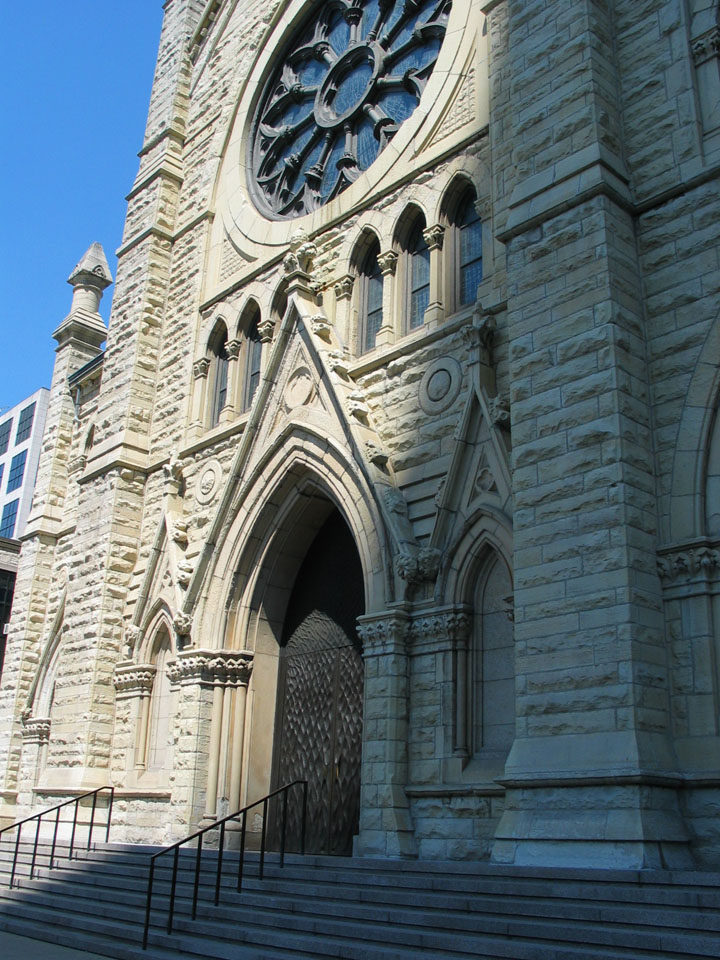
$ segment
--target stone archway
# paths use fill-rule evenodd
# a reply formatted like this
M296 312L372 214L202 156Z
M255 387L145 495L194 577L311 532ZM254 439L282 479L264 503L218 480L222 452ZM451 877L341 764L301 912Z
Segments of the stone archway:
M350 531L337 510L332 511L310 546L292 585L280 644L273 765L273 783L276 787L300 778L308 780L307 852L349 855L359 822L364 668L356 628L357 617L364 613L364 588L360 559ZM296 806L289 807L288 840L289 849L298 847L300 831L300 809ZM277 819L274 828L276 839L279 826Z

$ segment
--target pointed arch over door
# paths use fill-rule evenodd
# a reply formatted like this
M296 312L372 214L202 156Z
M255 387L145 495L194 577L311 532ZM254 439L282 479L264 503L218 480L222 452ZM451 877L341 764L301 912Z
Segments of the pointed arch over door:
M355 621L364 611L364 589L360 558L349 530L338 511L334 510L312 542L292 587L281 641L273 766L273 779L277 786L299 778L308 780L308 808L307 851L343 855L352 853L352 840L358 829L359 813L364 671ZM292 810L289 825L291 850L299 839L300 821L299 811Z

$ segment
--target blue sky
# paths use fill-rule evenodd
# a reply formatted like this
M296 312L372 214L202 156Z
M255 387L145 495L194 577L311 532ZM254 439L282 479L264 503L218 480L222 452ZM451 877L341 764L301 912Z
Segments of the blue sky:
M51 334L69 310L73 290L65 281L83 252L96 240L102 242L114 277L116 268L115 252L121 241L126 202L138 165L137 153L141 147L162 18L162 0L36 0L30 5L7 2L0 3L0 24L4 41L0 67L0 119L3 143L0 153L1 194L0 267L1 338L0 365L0 409L12 406L39 387L50 385L55 344ZM102 314L108 321L112 286L104 296Z

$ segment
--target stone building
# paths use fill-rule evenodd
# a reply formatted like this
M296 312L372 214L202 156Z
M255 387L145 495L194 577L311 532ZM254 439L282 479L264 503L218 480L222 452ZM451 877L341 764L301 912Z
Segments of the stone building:
M519 864L716 866L720 852L720 420L717 416L720 381L720 88L718 0L168 0L139 171L131 192L108 331L96 309L110 277L102 251L94 246L73 274L73 309L56 331L57 356L34 510L27 527L0 701L1 812L7 820L108 782L116 785L116 837L168 842L298 776L309 778L314 849L377 856L480 858Z

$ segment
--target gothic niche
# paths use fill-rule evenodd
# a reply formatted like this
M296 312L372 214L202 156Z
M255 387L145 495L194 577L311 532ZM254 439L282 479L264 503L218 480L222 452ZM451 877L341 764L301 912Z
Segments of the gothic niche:
M255 203L264 214L280 220L306 215L334 198L371 165L402 124L414 111L437 61L446 30L452 0L331 0L315 6L314 12L299 31L294 31L277 68L269 79L255 117L250 147Z

